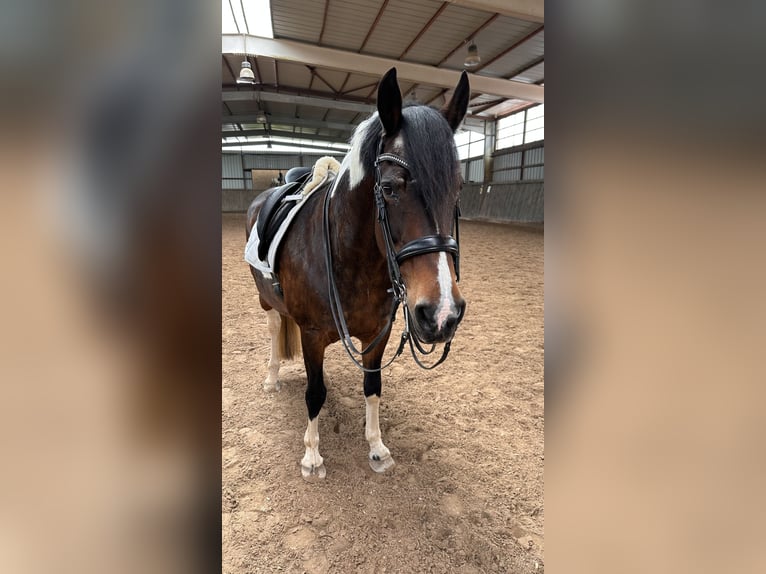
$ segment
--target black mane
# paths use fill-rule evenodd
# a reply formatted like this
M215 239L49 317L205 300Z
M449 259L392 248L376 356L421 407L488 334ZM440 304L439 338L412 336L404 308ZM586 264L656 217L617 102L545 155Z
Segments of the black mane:
M444 208L451 212L457 199L460 176L458 157L451 128L440 112L428 106L414 104L403 107L401 132L405 147L403 157L412 167L410 175L414 180L414 189L420 195L427 210L437 216L445 215ZM360 151L360 158L367 174L374 174L374 165L383 128L380 121L371 121L365 132Z

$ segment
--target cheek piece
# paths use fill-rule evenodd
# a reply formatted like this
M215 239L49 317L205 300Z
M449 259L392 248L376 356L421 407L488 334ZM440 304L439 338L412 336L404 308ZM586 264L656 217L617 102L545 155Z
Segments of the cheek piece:
M433 369L446 359L450 349L451 341L446 342L441 358L434 364L428 367L422 363L415 352L415 347L423 356L434 352L435 344L426 350L413 328L412 319L406 304L407 300L406 288L400 270L400 264L406 259L429 253L446 252L452 254L457 280L460 280L459 261L459 207L455 205L454 224L455 237L442 235L428 235L408 242L397 252L392 238L389 219L381 186L380 163L384 161L392 162L411 172L410 165L398 155L383 152L383 143L382 138L379 145L379 152L375 162L375 175L374 196L385 247L387 264L392 287L389 291L393 294L393 302L392 311L387 324L366 349L358 350L351 339L342 309L339 295L333 273L329 215L330 192L325 195L323 224L325 239L325 255L330 296L330 306L335 324L344 348L356 365L365 372L378 372L390 365L402 352L408 340L414 361L423 369ZM389 332L401 303L405 303L402 307L405 320L405 328L397 352L387 364L377 369L366 369L355 356L360 357L368 353L378 345L385 334Z

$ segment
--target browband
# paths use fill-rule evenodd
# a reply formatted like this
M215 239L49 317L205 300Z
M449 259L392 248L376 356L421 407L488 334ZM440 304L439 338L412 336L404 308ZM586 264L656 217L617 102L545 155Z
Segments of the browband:
M406 169L410 171L410 166L405 160L395 154L384 153L379 155L376 161L376 166L382 161L390 161L397 164Z

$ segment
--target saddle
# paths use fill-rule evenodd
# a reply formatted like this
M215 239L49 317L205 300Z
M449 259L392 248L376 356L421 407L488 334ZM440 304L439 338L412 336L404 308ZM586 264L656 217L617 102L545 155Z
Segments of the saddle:
M271 191L260 211L257 218L256 227L259 239L257 254L259 259L265 261L269 247L277 232L289 213L295 205L293 201L284 201L290 196L298 193L311 175L311 168L294 168L287 172L286 179L287 183Z
M313 167L294 167L287 171L285 178L285 183L290 183L298 180L302 178L307 174L312 172Z

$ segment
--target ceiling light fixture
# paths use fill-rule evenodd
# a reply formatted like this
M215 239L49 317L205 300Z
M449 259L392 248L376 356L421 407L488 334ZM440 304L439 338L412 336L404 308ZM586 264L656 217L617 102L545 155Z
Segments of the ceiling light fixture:
M251 84L251 85L255 83L255 77L250 63L246 59L242 63L240 72L239 76L237 80L237 84Z
M468 48L467 55L464 61L464 67L470 69L476 68L480 64L481 60L476 43L472 39Z

